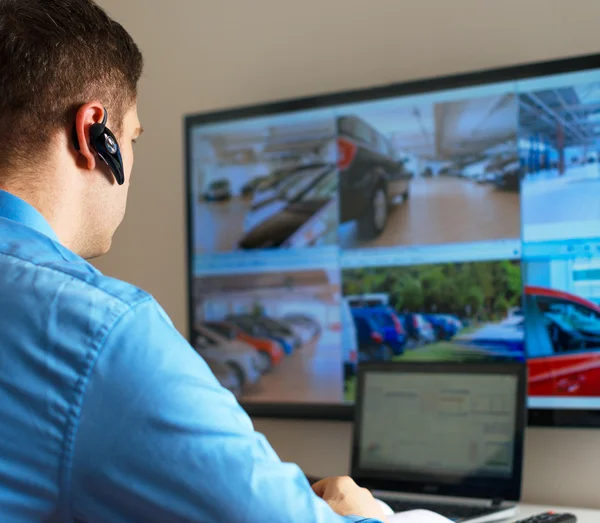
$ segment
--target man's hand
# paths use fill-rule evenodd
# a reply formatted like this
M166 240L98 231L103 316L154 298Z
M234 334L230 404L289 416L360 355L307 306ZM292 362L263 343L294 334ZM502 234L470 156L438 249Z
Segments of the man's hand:
M344 516L348 516L353 515L376 519L385 523L387 520L380 505L368 490L360 487L350 477L335 477L322 480L312 486L315 493L330 505L330 507L338 514Z

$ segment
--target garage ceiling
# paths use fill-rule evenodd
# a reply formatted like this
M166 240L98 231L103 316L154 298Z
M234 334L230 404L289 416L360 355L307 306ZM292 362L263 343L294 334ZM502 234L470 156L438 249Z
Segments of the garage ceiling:
M600 84L592 84L580 87L544 90L520 96L520 123L521 133L525 138L538 136L555 147L557 146L557 136L560 125L564 131L564 146L596 146L600 135Z
M434 161L446 161L467 156L480 155L490 148L503 143L516 140L517 126L517 103L514 95L501 95L460 101L414 106L401 106L396 109L377 112L372 110L356 111L358 115L381 132L392 138L395 147L403 153Z

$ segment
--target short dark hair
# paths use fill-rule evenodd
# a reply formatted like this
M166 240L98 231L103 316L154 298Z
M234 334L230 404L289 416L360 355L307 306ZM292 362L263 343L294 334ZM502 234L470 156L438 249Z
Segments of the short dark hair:
M108 111L115 132L120 135L120 126L124 116L137 99L137 87L143 68L142 54L132 38L122 26L113 20L92 0L0 0L0 167L20 166L46 152L50 135L61 128L73 125L76 112L82 105L93 100L100 100Z

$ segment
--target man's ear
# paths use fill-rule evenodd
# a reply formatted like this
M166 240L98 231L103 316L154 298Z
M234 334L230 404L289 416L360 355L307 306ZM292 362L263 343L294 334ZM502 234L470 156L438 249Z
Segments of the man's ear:
M105 111L103 105L98 100L84 105L77 112L75 120L75 134L77 138L79 147L78 156L82 167L90 171L94 170L97 165L97 157L93 149L90 144L90 130L93 125L102 121Z

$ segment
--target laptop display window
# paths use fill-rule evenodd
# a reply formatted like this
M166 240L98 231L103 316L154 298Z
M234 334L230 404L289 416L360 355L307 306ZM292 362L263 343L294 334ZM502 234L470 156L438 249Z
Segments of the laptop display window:
M493 498L511 500L519 497L521 479L525 400L525 370L522 364L423 364L369 365L361 369L355 431L353 462L353 476L367 486L410 492Z

